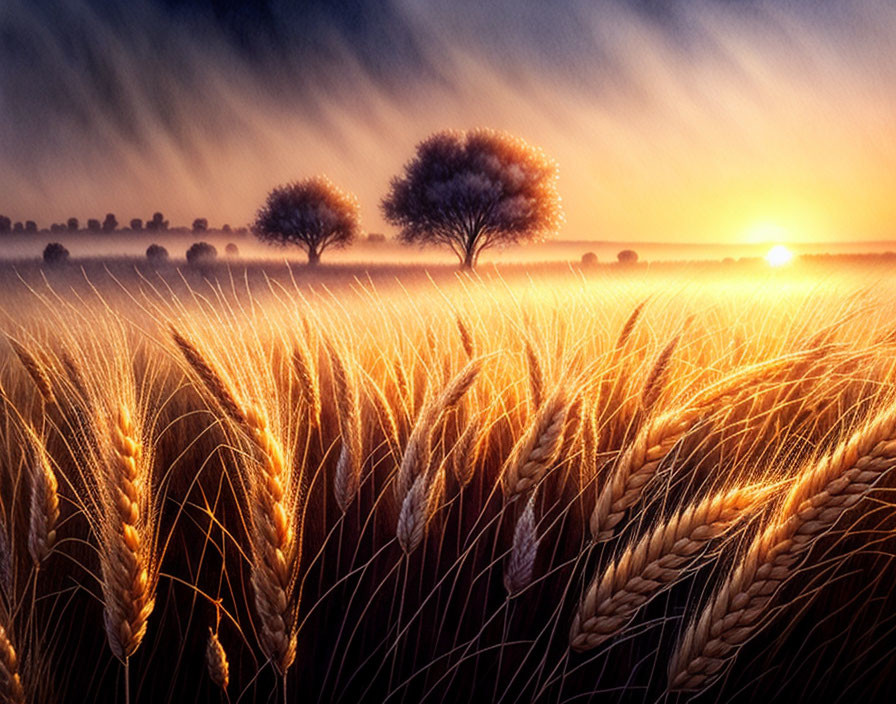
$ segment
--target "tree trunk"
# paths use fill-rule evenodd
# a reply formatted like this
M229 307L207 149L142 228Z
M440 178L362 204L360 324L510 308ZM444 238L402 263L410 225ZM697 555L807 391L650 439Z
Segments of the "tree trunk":
M308 251L308 266L317 266L320 262L320 253L314 248L310 248Z
M462 269L468 270L472 270L475 265L475 255L474 250L472 247L465 251L465 255L462 264Z

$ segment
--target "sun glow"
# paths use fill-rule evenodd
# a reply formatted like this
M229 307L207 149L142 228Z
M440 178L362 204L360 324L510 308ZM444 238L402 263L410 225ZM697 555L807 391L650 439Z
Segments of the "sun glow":
M793 252L783 245L776 245L770 249L765 258L768 264L773 267L780 267L788 264L793 261L794 256Z

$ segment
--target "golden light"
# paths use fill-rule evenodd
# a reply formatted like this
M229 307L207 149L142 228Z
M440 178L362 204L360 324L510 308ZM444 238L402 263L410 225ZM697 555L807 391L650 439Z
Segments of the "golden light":
M765 258L768 264L773 267L780 267L788 264L793 260L794 256L793 252L783 245L776 245L770 249Z
M775 222L756 222L746 229L743 234L744 241L751 244L758 244L778 242L789 238L788 230Z

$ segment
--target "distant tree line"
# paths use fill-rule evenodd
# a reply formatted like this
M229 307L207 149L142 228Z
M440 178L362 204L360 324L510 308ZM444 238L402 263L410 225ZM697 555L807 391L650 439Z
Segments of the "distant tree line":
M35 221L15 222L5 215L0 215L0 235L11 233L56 233L75 232L94 233L139 232L204 233L210 231L208 219L204 218L195 218L191 228L182 227L170 228L168 221L161 212L157 212L145 221L139 218L131 219L126 227L122 227L114 213L107 213L103 219L89 218L82 228L79 218L74 217L68 218L65 222L55 223L41 230ZM227 234L246 235L250 230L246 227L231 228L230 224L224 224L219 231Z

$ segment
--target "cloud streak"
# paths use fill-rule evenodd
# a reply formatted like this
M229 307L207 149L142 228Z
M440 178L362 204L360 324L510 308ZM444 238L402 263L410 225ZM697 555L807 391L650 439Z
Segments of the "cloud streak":
M9 0L0 11L0 211L46 224L73 215L83 218L114 210L121 220L161 209L179 224L199 216L236 225L248 221L268 190L278 183L322 172L359 196L367 229L383 229L376 203L416 142L438 128L490 126L515 132L547 149L561 164L568 238L734 241L766 218L791 231L795 239L874 239L890 236L896 213L890 194L896 191L896 8L884 2L688 2L675 11L660 3L559 1L551 3L396 0L330 9L323 3L297 14L293 3L257 3L248 15L142 1L125 6L90 0Z

